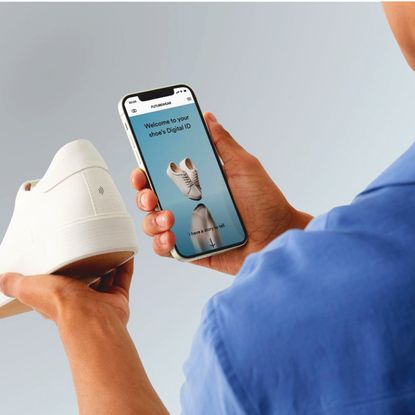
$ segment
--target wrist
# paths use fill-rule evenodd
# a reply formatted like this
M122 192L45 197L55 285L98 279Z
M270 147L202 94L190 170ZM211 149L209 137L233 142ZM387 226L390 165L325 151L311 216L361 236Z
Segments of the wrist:
M56 321L61 337L63 337L68 333L78 332L86 329L88 330L92 328L95 330L101 328L107 328L111 326L124 326L124 325L111 308L111 307L101 303L96 303L92 304L88 302L76 303L67 304L58 314Z
M291 207L291 215L290 220L288 224L287 230L292 229L304 229L313 218L313 216L304 212L295 209L295 208Z

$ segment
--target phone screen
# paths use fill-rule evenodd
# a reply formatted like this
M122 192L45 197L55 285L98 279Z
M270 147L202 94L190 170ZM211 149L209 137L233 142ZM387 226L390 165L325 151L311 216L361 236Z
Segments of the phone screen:
M172 229L176 236L176 250L179 255L189 259L205 254L241 245L246 241L246 234L223 173L220 162L214 150L195 97L191 89L186 86L177 86L128 96L124 100L124 110L126 114L151 185L157 195L161 209L171 211L175 217L175 223Z

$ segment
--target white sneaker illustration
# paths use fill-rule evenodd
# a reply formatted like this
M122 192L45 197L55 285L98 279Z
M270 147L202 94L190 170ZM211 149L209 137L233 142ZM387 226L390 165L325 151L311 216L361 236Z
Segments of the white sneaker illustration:
M198 204L192 212L191 225L191 239L194 247L200 251L206 251L218 248L222 246L222 242L219 230L208 208L203 204Z
M190 178L192 182L199 190L202 194L202 191L199 179L198 171L191 159L187 157L180 162L180 168L187 173Z
M125 262L135 254L138 249L133 222L113 181L106 164L98 152L90 142L85 140L76 140L59 149L43 178L26 182L19 189L12 218L0 247L0 273L9 272L18 272L25 275L56 273L79 277L91 281ZM0 294L0 318L31 310L16 300Z
M202 196L200 191L198 187L194 184L188 174L174 163L170 161L166 172L168 176L175 184L182 193L189 198L193 200L200 200Z

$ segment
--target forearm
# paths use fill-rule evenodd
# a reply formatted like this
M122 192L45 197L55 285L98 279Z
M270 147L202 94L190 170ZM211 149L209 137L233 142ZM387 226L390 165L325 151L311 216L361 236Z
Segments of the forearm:
M59 324L60 335L69 359L78 399L80 415L92 415L120 414L127 415L164 414L168 413L152 387L142 365L135 347L123 323L113 314L104 312L99 315L86 316L80 312L78 316L71 316Z

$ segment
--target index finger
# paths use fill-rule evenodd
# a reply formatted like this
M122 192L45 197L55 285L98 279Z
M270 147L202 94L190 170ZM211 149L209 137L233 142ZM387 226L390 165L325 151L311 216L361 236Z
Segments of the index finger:
M133 187L138 191L139 191L145 188L148 188L149 186L148 182L147 177L143 170L139 168L137 168L132 171L131 176L131 182Z
M56 297L58 293L63 291L68 284L77 284L68 278L60 276L50 275L25 276L16 273L7 273L0 276L0 289L6 296L17 298L20 302L37 310L48 317L56 315Z

